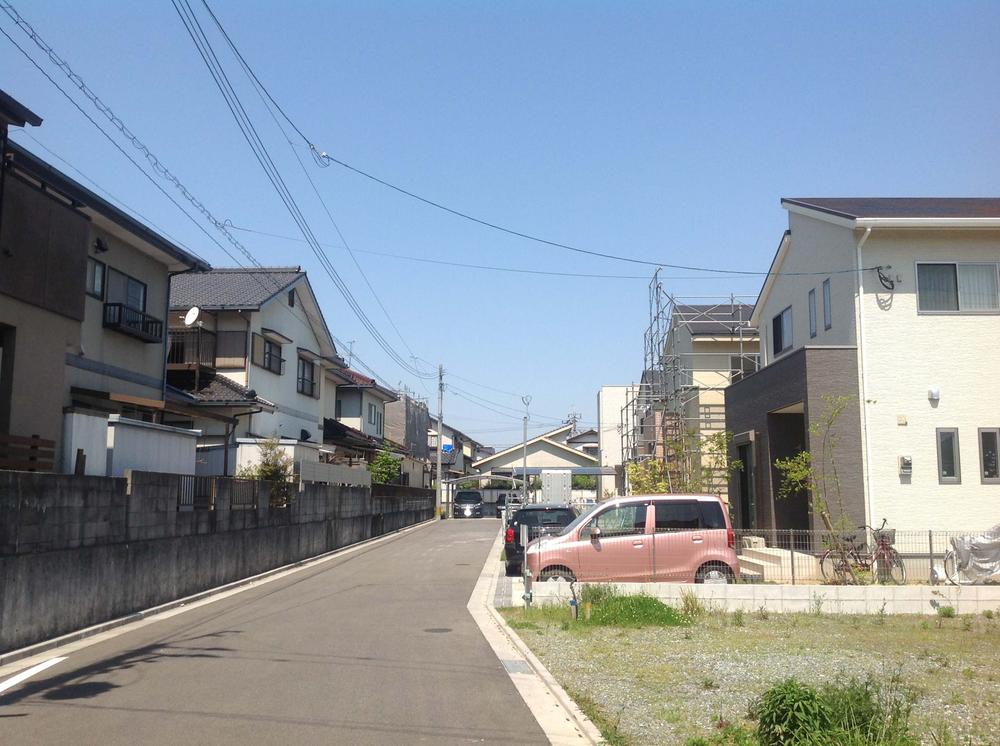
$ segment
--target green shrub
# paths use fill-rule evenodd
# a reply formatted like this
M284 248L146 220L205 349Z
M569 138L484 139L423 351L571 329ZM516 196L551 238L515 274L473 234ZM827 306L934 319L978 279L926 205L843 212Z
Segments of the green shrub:
M620 596L620 590L616 585L606 584L585 584L581 586L580 595L580 603L590 603L597 605L606 601Z
M939 617L948 619L956 617L956 610L951 606L937 606L937 613Z
M590 623L599 626L641 627L650 626L682 626L688 624L689 620L674 608L668 606L658 599L645 595L636 595L632 596L614 596L593 606Z
M787 679L766 691L758 701L751 706L750 716L758 721L757 736L762 746L783 746L804 741L808 737L830 731L831 720L827 707L816 690L793 679Z
M744 612L741 608L737 608L733 613L732 618L733 625L736 627L742 627L745 625Z

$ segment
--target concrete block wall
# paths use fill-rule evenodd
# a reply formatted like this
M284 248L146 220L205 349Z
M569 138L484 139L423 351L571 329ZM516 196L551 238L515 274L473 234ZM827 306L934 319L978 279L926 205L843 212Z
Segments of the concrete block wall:
M434 493L428 490L396 488L373 498L370 488L308 485L285 508L270 508L268 486L262 483L257 509L231 508L227 482L219 482L214 509L177 511L178 475L133 472L130 479L8 472L0 472L0 653L23 647L58 635L115 618L330 551L434 517Z

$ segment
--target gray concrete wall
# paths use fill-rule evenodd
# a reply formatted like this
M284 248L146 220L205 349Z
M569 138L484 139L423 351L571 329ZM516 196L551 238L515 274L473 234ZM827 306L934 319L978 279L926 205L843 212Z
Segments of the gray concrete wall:
M374 494L369 488L307 485L287 508L270 508L266 483L255 509L231 509L227 482L221 482L213 510L177 511L178 476L134 472L130 483L125 479L0 472L0 652L12 650L330 551L431 518L435 512L433 491L376 485Z

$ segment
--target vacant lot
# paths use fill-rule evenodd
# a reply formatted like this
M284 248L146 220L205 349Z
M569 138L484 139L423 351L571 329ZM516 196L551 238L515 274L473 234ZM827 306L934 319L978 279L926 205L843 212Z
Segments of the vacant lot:
M696 610L688 626L651 626L632 628L571 623L568 608L551 608L503 610L506 618L565 688L591 716L599 719L614 742L625 744L684 744L688 738L712 735L720 720L737 723L745 719L749 704L771 685L791 676L812 684L875 674L887 678L898 673L904 685L913 689L917 696L911 723L924 744L1000 744L1000 620L982 615L973 617L863 616L833 616L821 612L797 615L738 614Z

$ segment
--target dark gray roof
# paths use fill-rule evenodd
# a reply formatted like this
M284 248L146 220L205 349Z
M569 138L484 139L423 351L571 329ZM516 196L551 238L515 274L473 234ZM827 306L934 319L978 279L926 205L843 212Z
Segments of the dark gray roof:
M255 391L241 385L221 374L217 374L205 385L196 391L186 391L170 386L178 397L191 398L194 402L209 405L244 405L259 404L269 407L274 407L273 403L258 396Z
M847 198L804 197L800 198L782 198L781 203L809 208L849 219L868 218L1000 218L1000 198L949 198L927 197L910 198L894 197L851 197Z
M0 90L0 121L4 121L19 127L29 124L36 127L42 125L42 119L21 103L2 90Z
M267 301L284 291L305 274L299 267L277 267L273 268L218 268L203 272L190 272L177 275L172 278L170 292L170 308L176 310L185 309L195 306L209 310L237 309L258 310Z
M736 335L740 326L747 327L753 308L751 304L737 303L726 303L722 304L679 304L673 307L674 325L685 324L693 336ZM752 334L756 330L748 329Z

